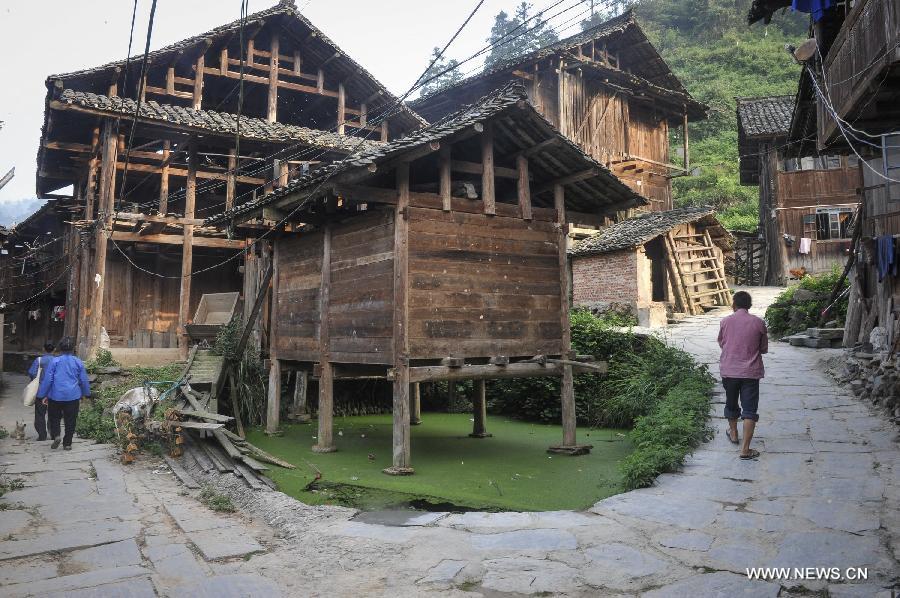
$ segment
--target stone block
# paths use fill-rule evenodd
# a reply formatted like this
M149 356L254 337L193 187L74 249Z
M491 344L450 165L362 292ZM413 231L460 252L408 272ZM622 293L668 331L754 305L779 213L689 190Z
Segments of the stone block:
M668 323L668 318L666 312L665 305L660 302L635 302L634 311L638 321L638 325L642 327L665 327Z
M805 335L800 334L787 337L787 339L791 346L797 346L799 347L806 346L805 343L809 337Z
M809 328L806 332L808 336L815 338L819 338L831 340L836 339L842 339L844 334L844 328Z
M824 348L831 348L831 341L827 339L807 337L804 341L804 346L817 349Z

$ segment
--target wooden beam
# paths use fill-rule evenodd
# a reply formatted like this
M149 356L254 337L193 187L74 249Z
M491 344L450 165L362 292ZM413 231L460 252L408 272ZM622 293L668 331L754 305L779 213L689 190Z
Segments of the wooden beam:
M451 144L444 144L439 151L439 176L440 180L439 187L439 193L441 197L443 211L448 212L452 210L452 182L451 171L452 167Z
M97 218L98 224L95 228L95 248L94 263L95 275L89 278L98 282L92 287L90 312L85 342L82 346L82 357L90 357L99 345L100 336L103 318L107 256L107 232L110 227L114 203L118 141L114 133L117 128L116 121L112 119L106 119L103 124L101 144L102 155L100 169L98 211Z
M337 119L337 133L342 136L345 133L346 107L346 92L343 83L339 83L338 88Z
M194 225L184 225L183 236L181 278L179 301L179 346L183 357L187 357L189 340L186 329L186 325L191 320L190 307L192 272L192 262L194 241L193 234ZM188 143L188 172L185 190L185 201L184 214L185 218L194 218L196 198L197 168L196 140L192 139Z
M180 245L184 242L184 236L175 234L154 234L142 235L137 232L116 231L111 234L112 240L120 242L151 243L155 244ZM244 240L221 238L223 237L212 237L192 236L192 243L194 247L203 247L207 248L240 250L246 248L246 243Z
M268 94L267 122L277 122L278 85L279 51L279 37L277 33L273 33L271 41L271 49Z
M236 181L238 164L238 158L236 152L236 148L230 148L229 153L226 177L226 198L225 207L226 211L232 209L234 205Z
M521 216L524 220L532 220L532 210L529 175L528 160L525 156L518 156L516 161L518 174L517 187L517 192L519 208Z
M451 161L451 170L455 172L482 175L484 174L484 166L480 163L457 160ZM514 179L518 179L518 173L516 169L503 167L494 165L494 173L495 177Z
M219 172L200 170L196 170L195 175L197 179L203 179L223 181L227 182L229 174L225 172ZM156 173L160 173L163 167L155 165L130 162L128 171ZM266 178L261 178L245 176L237 176L236 181L242 183L259 186L268 182ZM168 167L168 175L175 176L188 177L188 169L173 167ZM117 162L117 169L124 170L124 162Z
M504 379L535 377L562 377L564 364L554 363L545 363L514 362L507 365L482 364L476 365L465 365L461 367L454 367L443 365L409 367L409 383L416 383L432 381L447 381L451 382L469 380ZM395 371L388 371L388 380L395 380Z
M162 165L160 169L160 178L159 207L159 214L163 215L167 214L168 210L169 182L169 163L171 155L171 142L168 140L163 140Z
M398 164L396 171L396 181L398 200L395 212L394 241L393 318L393 357L395 373L393 384L393 439L392 466L383 471L391 475L407 475L413 473L411 465L410 442L409 390L410 382L408 327L409 316L408 293L408 255L409 229L408 214L410 194L410 171L409 162Z
M202 98L203 80L205 60L205 54L201 53L197 59L195 67L195 73L193 85L193 110L200 110L202 106Z
M333 366L330 360L330 331L328 313L330 308L331 254L332 228L330 224L326 223L323 229L323 248L319 297L319 347L321 370L319 382L319 401L317 443L312 450L316 452L332 452L336 450L333 438Z
M560 288L560 303L561 307L560 320L562 335L563 359L571 358L570 303L570 281L569 264L567 254L567 240L568 228L566 224L565 209L565 193L563 185L559 184L554 187L554 203L557 213L557 222L559 226L558 247L558 256ZM561 411L563 431L563 447L576 447L576 418L574 392L573 370L571 365L562 365L561 404Z
M552 190L559 186L561 187L582 181L602 174L601 170L597 168L590 168L554 180L541 185L533 192L537 194Z
M489 122L484 124L484 130L481 136L481 142L482 164L483 169L482 176L482 197L484 213L493 216L496 212L494 154L494 149L493 128L492 123Z

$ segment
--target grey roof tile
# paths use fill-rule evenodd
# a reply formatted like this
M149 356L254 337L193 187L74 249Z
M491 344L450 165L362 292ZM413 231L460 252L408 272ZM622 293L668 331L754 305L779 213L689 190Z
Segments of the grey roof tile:
M752 98L737 98L737 112L740 124L745 134L750 137L761 136L782 136L787 135L790 129L794 106L795 96L789 95Z

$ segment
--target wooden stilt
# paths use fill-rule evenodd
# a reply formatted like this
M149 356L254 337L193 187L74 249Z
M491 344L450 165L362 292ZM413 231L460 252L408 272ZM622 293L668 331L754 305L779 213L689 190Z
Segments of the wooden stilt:
M83 357L90 357L99 345L104 305L104 296L107 255L107 235L111 226L115 190L118 141L115 135L115 123L111 119L104 122L101 142L102 152L100 172L97 223L95 229L95 252L94 263L95 275L90 277L92 282L91 308L87 326L87 337Z
M185 224L183 229L182 261L179 306L179 323L178 328L179 342L182 358L186 358L189 350L189 338L187 334L186 325L190 321L193 246L193 224ZM196 144L193 139L189 141L188 158L188 171L185 189L185 219L194 219L196 197L196 182L197 160Z
M337 133L342 136L345 132L346 106L346 95L343 83L339 83L338 89L337 122Z
M328 453L337 451L333 441L333 365L329 362L322 362L319 380L319 398L317 443L312 448L313 452L322 453Z
M475 396L473 400L473 431L469 436L475 438L483 438L493 436L486 432L486 385L485 380L475 380Z
M393 341L395 373L393 384L393 441L392 466L383 471L390 475L409 475L413 473L410 455L410 406L408 309L408 251L409 223L407 219L410 193L409 163L402 163L397 166L396 175L398 198L394 219L394 266L393 297L394 301L393 320L394 337Z
M295 379L293 399L293 404L291 414L292 419L299 421L308 421L309 417L307 405L308 372L304 370L298 370L295 374Z
M517 187L518 200L520 212L520 217L525 220L532 220L532 210L528 163L528 159L524 156L517 156L517 172L518 174Z
M442 144L439 153L439 190L442 201L442 210L448 212L452 210L452 190L451 167L451 144Z
M231 209L234 205L236 179L238 162L235 149L229 149L228 166L228 171L226 174L226 211Z
M277 118L278 84L279 54L280 49L279 42L279 38L277 34L273 34L271 42L271 52L270 61L268 99L267 118L268 122L276 122Z
M203 79L205 63L205 55L201 54L197 59L195 66L195 74L193 91L192 104L194 110L200 110L202 106L202 99Z
M169 163L171 151L171 142L164 139L162 153L162 165L160 171L159 215L166 215L168 211L169 179Z
M493 128L491 123L485 123L483 132L481 136L482 170L482 191L483 209L485 214L492 215L496 213L494 156Z
M558 248L560 279L561 307L561 319L563 359L572 359L570 320L569 314L570 306L569 289L570 285L569 264L566 251L568 228L566 220L565 195L563 185L556 185L553 191L559 229ZM576 455L589 453L592 445L578 445L576 435L576 415L574 394L573 371L571 365L564 364L561 388L561 414L563 430L563 444L548 448L549 452Z
M230 399L232 408L233 416L235 420L237 432L241 438L245 438L245 433L239 407L238 394L233 370L229 369L228 378Z
M410 421L411 425L419 425L422 423L421 414L421 400L420 383L414 383L410 397L411 404L410 405Z
M281 375L281 364L279 359L272 359L269 371L267 403L266 434L273 435L279 434L280 418Z

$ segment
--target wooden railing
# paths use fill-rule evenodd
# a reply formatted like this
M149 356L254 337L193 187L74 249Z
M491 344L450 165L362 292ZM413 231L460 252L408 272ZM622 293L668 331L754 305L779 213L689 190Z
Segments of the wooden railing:
M882 76L882 69L897 58L900 39L900 4L895 0L859 0L850 12L825 60L824 70L827 78L829 98L838 116L845 118L868 100L871 93L869 85L878 77ZM820 144L828 142L838 132L836 124L820 98L818 104L818 133Z

